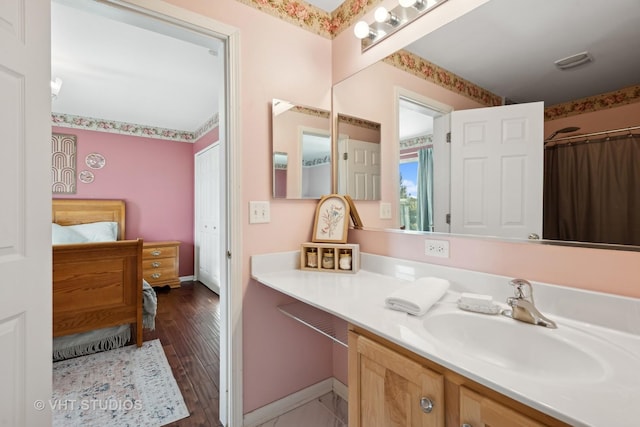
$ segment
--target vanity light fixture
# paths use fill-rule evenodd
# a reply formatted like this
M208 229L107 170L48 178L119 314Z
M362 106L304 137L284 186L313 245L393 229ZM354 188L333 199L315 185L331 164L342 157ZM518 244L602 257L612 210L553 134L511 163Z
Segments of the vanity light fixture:
M383 6L377 8L374 14L374 18L376 22L381 23L387 23L392 26L397 26L400 22L399 17L394 14L390 12Z
M354 35L359 39L365 39L367 38L373 40L378 36L378 33L369 26L366 22L362 20L356 23L354 27Z
M448 0L399 0L399 5L388 11L385 7L378 7L374 13L374 21L371 25L364 21L360 21L355 24L354 29L354 35L361 40L361 45L362 51L366 50L415 20L419 17Z

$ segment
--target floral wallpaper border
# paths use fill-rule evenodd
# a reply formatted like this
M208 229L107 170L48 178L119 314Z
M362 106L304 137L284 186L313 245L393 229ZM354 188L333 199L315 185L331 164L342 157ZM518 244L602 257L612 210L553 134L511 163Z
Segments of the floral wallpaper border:
M350 26L353 21L363 15L379 3L379 0L347 0L330 13L314 6L302 0L236 0L242 3L315 33L324 37L331 39Z
M640 84L615 91L554 105L547 107L544 112L545 121L555 120L561 118L617 107L624 105L640 102Z
M331 114L329 111L302 106L295 106L290 110L292 111L316 117L324 118L329 119Z
M51 113L52 125L62 127L88 130L144 137L182 142L188 142L193 143L200 137L218 125L219 117L217 113L209 119L199 128L193 132L157 127L146 126L137 124L72 115L59 113Z
M339 123L343 123L363 128L378 131L382 128L380 123L370 121L365 119L339 114L337 119Z
M432 63L408 51L401 50L386 57L383 61L398 68L450 90L460 94L488 106L497 106L503 104L503 98L472 83L455 74Z
M432 134L428 135L425 135L402 140L399 142L399 146L400 150L402 150L417 147L425 146L429 145L433 143L433 135Z

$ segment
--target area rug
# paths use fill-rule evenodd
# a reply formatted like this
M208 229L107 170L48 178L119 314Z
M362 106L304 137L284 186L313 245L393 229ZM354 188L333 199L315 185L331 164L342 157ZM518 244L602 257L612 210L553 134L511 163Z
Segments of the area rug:
M135 345L53 363L53 397L49 403L53 412L53 426L69 427L80 426L161 426L189 416L189 413L171 370L159 340L144 342L142 347L138 349Z

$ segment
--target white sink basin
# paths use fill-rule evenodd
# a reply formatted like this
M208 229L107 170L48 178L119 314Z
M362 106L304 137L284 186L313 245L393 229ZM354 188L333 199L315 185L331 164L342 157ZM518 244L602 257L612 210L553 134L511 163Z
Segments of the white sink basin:
M581 382L597 382L607 377L609 366L604 360L593 355L609 353L608 344L570 327L561 324L555 330L518 321L499 315L486 315L454 310L427 315L423 322L424 327L429 335L451 351L507 370L510 374L527 376L539 380L567 380Z

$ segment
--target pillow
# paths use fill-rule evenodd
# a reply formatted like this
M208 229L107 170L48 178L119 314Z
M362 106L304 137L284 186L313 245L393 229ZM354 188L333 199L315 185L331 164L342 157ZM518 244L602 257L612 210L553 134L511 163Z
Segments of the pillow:
M61 226L55 223L52 223L52 244L84 243L88 241L88 239L76 231L69 227Z
M118 225L116 222L96 222L94 223L90 223L73 225L65 227L76 232L85 238L87 242L102 242L117 241Z

